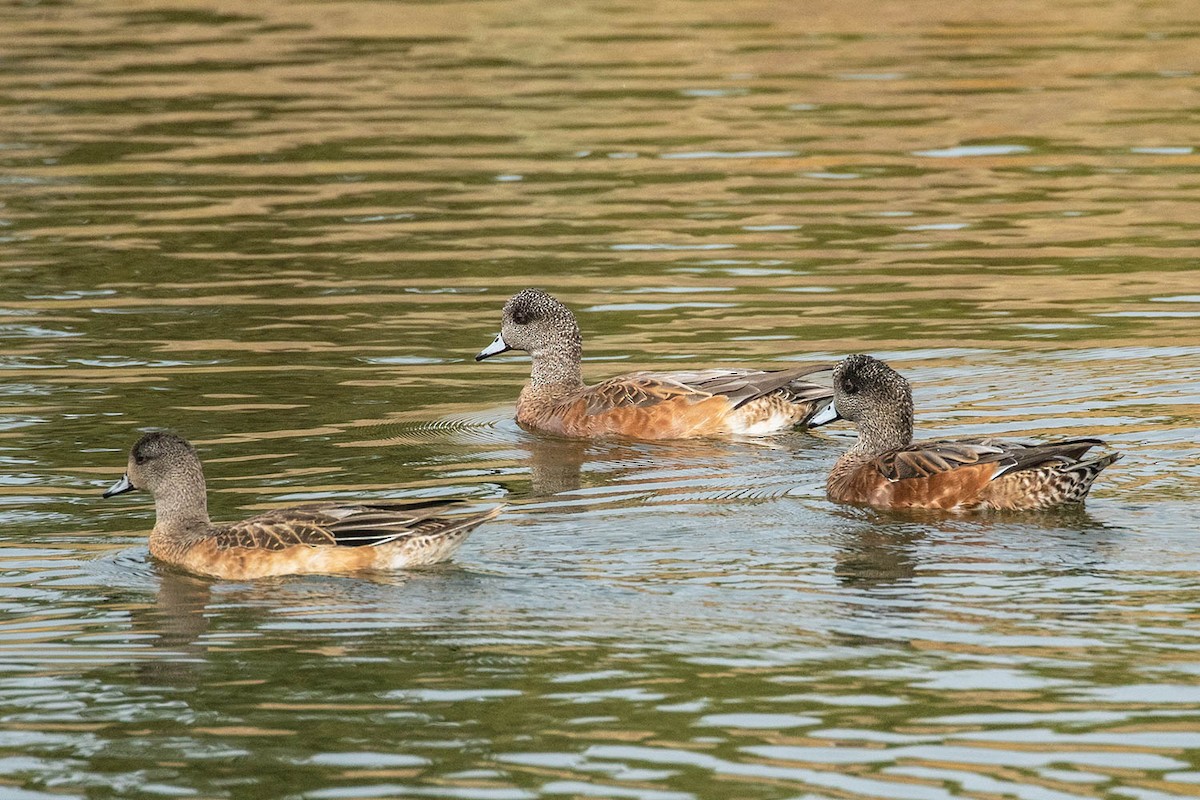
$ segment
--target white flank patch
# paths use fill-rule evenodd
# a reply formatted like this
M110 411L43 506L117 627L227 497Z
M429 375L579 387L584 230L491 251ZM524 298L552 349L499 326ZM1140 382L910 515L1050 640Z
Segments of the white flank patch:
M750 424L746 424L744 416L740 415L731 421L730 432L737 435L759 436L772 434L791 427L793 423L793 415L785 411L779 411L764 419L760 419Z

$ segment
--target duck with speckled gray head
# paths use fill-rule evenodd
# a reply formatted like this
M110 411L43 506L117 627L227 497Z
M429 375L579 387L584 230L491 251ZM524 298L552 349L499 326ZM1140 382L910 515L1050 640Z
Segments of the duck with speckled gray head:
M660 440L732 435L763 436L813 424L814 416L832 406L832 388L806 380L812 374L830 370L828 363L781 370L725 368L667 372L636 372L614 377L593 385L585 384L581 373L582 337L576 317L568 307L544 291L530 288L517 293L504 305L500 333L475 359L481 361L513 349L529 353L532 362L530 379L517 398L516 420L526 429L575 438L620 437Z
M960 511L981 510L1030 510L1082 503L1100 472L1121 457L1117 452L1091 456L1091 449L1105 444L1099 439L1079 438L1050 443L1009 441L988 437L912 441L913 409L911 388L907 380L884 362L865 354L854 354L841 361L834 371L834 411L859 429L857 442L837 461L827 479L827 494L835 501L887 508L924 508Z

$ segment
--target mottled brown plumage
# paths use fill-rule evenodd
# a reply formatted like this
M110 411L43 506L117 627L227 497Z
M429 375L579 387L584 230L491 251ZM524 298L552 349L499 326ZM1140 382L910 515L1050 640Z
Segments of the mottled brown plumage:
M510 349L526 350L532 357L531 379L518 398L516 420L526 428L579 438L622 436L644 439L670 439L735 434L763 435L803 425L831 402L832 390L802 378L828 368L827 364L781 370L717 369L663 373L638 372L612 378L590 387L584 384L581 373L582 344L578 324L571 310L541 290L527 289L513 296L505 305L501 332L492 344L476 357L479 361Z
M320 503L277 509L237 522L213 525L207 513L206 490L202 465L193 447L180 436L159 430L143 436L131 450L126 475L103 496L109 496L141 488L153 493L157 519L150 536L150 551L154 557L197 574L226 579L245 579L297 573L337 573L371 569L395 569L436 563L449 557L478 525L500 513L500 506L479 514L452 515L461 508L462 501L452 500L364 503Z
M882 362L865 355L853 355L842 361L834 371L835 408L841 416L856 423L860 433L857 443L838 460L828 478L827 487L831 500L882 507L903 508L1031 510L1083 501L1098 474L1121 456L1118 452L1086 459L1088 450L1104 443L1096 439L1075 439L1043 444L984 438L911 441L913 412L909 382Z

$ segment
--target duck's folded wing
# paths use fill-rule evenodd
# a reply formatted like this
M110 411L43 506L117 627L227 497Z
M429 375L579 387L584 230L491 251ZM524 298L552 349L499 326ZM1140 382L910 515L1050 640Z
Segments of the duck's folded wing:
M792 369L772 371L741 369L717 369L663 373L645 372L635 373L606 381L589 388L587 413L591 414L622 407L645 407L683 398L696 402L716 396L726 397L735 409L757 398L783 391L793 402L832 396L832 389L802 380L805 376L830 369L829 365L819 364Z
M875 467L890 481L934 477L958 469L986 464L995 464L992 479L1004 473L1037 467L1049 463L1073 464L1077 462L1086 451L1103 442L1095 439L1078 439L1046 444L1036 444L1000 440L992 438L978 438L957 440L938 440L915 442L907 447L887 453L875 460Z
M672 376L681 383L711 394L725 396L736 408L761 397L782 392L786 398L794 402L833 396L833 391L830 385L823 386L803 379L814 373L831 370L831 365L817 364L790 369L765 371L761 370L712 370L687 374L679 373Z
M245 548L279 550L298 545L317 546L376 546L412 536L434 534L459 528L461 524L478 524L488 515L443 516L459 509L460 501L435 500L403 503L355 504L317 504L279 509L222 527L216 536L219 548Z
M713 394L696 389L664 376L642 373L637 373L608 380L585 389L583 397L586 403L585 412L589 415L600 414L620 408L643 408L679 400L697 402L710 398Z

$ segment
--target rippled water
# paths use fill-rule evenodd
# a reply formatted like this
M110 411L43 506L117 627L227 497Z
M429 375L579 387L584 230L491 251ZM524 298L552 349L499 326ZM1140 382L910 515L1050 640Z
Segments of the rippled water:
M1200 794L1200 543L1200 297L1196 61L1200 24L1191 2L831 3L736 2L178 3L146 1L0 5L0 609L0 797L610 798L1180 798ZM835 506L823 497L824 474L851 436L844 427L759 441L579 443L530 436L510 421L524 360L471 361L496 332L502 300L527 284L550 289L579 312L592 379L634 369L830 360L853 350L885 355L914 381L922 432L1103 435L1127 455L1101 479L1085 511L974 517L890 514ZM441 568L405 574L213 584L149 562L144 539L153 514L144 494L99 502L140 429L167 424L196 440L206 461L216 519L309 498L461 495L513 505Z

